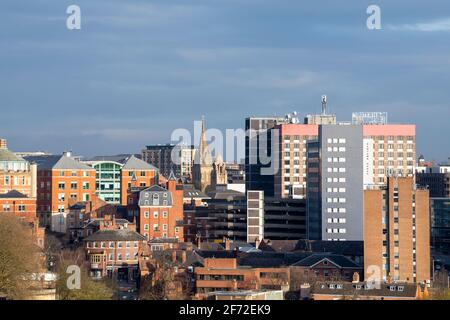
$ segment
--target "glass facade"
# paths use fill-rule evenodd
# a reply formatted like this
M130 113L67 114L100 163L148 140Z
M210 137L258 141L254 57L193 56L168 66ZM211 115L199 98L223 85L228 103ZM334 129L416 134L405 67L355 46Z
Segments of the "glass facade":
M122 164L116 162L110 161L105 161L94 164L93 166L96 171L96 195L101 199L109 203L113 204L120 203L121 179L120 179Z
M430 198L430 210L431 244L432 248L437 251L447 254L450 253L450 198Z

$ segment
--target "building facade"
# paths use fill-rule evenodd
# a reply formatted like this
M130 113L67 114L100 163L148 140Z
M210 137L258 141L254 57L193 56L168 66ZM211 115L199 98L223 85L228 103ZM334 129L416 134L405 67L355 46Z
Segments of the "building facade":
M448 254L450 253L450 198L430 198L430 217L431 239L431 248L437 252Z
M167 181L167 189L156 185L140 191L138 203L139 208L138 227L139 233L149 240L156 238L171 238L184 240L183 215L183 186L174 180Z
M213 191L214 188L212 180L213 167L213 163L212 156L208 147L206 136L205 125L203 120L202 123L202 127L201 138L199 144L199 150L196 154L193 166L192 182L197 189L203 192L207 193Z
M364 260L366 279L370 276L377 277L382 281L424 282L430 279L430 237L429 206L429 190L416 188L413 178L397 177L388 177L388 184L384 187L376 187L364 191Z
M192 168L195 155L195 150L194 146L169 144L163 145L152 145L146 146L146 149L142 150L142 159L152 165L159 169L160 174L167 178L170 176L171 172L177 177L191 180L192 176Z
M144 161L139 159L133 155L132 156L124 160L124 164L121 170L120 175L121 205L126 206L129 192L133 188L139 187L140 188L149 187L158 183L158 172L157 168Z
M347 241L345 240L363 241L363 127L359 125L320 125L319 130L319 137L317 141L311 141L308 145L308 184L307 188L308 196L307 200L308 214L309 239L318 240Z
M99 279L105 277L116 278L123 281L130 282L136 281L139 276L138 268L139 264L139 255L142 251L145 240L143 236L134 231L126 229L116 229L114 230L100 230L84 239L85 243L85 250L86 256L90 264L90 268L89 272L91 277Z
M66 221L68 209L71 203L82 201L89 201L95 193L96 177L95 169L88 166L73 158L69 152L62 155L41 156L25 158L37 163L37 211L40 223L43 226L49 227L54 232L66 233Z

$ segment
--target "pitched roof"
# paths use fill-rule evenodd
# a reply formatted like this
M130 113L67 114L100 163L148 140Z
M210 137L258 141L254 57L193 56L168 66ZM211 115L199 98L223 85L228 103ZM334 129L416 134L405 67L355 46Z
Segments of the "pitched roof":
M289 266L306 257L310 254L308 253L291 253L269 252L243 252L239 253L238 264L242 266L261 267L278 267Z
M34 162L38 164L38 169L43 170L53 170L51 169L58 170L94 170L93 168L71 157L64 155L46 155L42 156L33 156L25 157L26 160L30 162Z
M363 256L363 241L331 241L309 240L299 240L295 249L297 251L306 251L318 253L324 253L326 252L335 254L339 254L347 256Z
M173 205L172 193L166 189L157 185L155 185L141 191L139 197L139 206L144 207L160 207L164 206L165 207Z
M157 171L158 169L152 165L140 159L133 155L131 155L125 162L123 168L121 169L128 170L153 170Z
M346 257L342 255L330 254L324 253L326 254L313 254L293 264L293 266L297 266L312 267L321 262L325 260L332 263L338 267L345 268L362 268L361 266L352 261Z
M132 230L126 229L117 229L115 230L102 230L98 231L84 239L84 241L141 241L145 240L145 237L136 232Z
M183 186L183 196L186 198L198 198L205 199L210 197L201 191L197 189L191 184L186 184L184 185Z
M286 252L290 252L295 250L298 242L298 240L262 240L258 248L261 250L265 251Z
M118 154L120 155L104 156L96 156L87 160L88 161L92 162L103 161L108 161L117 162L123 164L127 161L127 159L131 157L133 155L131 154Z
M23 198L28 198L28 196L16 190L12 190L7 193L3 194L0 194L0 198L4 198L6 199L10 198L12 199Z
M25 161L23 158L15 154L6 148L0 148L0 161L16 161L21 162Z

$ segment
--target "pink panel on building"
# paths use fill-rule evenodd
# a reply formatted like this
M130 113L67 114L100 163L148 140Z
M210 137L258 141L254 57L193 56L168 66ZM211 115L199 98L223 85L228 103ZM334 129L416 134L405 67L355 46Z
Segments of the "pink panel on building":
M416 136L416 126L414 125L388 124L386 125L364 125L363 132L364 136Z
M318 136L318 125L306 124L283 124L275 127L279 129L280 129L280 134L283 135L303 135L314 136Z

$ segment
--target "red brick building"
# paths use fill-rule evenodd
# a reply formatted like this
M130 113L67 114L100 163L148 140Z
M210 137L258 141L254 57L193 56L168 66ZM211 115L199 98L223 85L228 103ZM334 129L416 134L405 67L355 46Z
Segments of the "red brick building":
M290 268L286 267L272 268L256 268L243 266L239 266L236 258L208 258L204 260L204 267L198 267L194 270L196 282L196 298L201 299L207 298L209 294L218 291L258 290L279 290L288 291L290 282Z
M95 193L96 175L96 170L84 164L72 157L70 153L65 153L62 155L41 156L33 157L26 157L31 161L36 162L38 166L37 175L37 210L40 223L53 231L62 233L66 233L66 220L68 209L70 204L78 201L89 201Z
M9 192L5 194L0 194L0 213L11 213L27 222L31 223L35 223L37 221L36 216L36 198L31 198L19 192L14 190Z
M155 185L139 192L138 201L136 198L136 192L131 198L130 202L137 201L139 207L138 228L139 232L148 239L161 238L174 238L184 240L183 219L183 186L172 179L167 182L167 188Z
M139 256L142 252L145 238L133 230L122 228L121 229L105 230L98 231L85 239L85 249L87 257L90 263L90 276L95 278L110 277L116 277L120 280L128 282L137 280L139 276L138 270L139 262Z
M36 165L30 163L21 157L17 156L7 148L7 141L4 139L0 139L0 213L12 213L30 223L34 223L36 219Z
M140 160L133 155L129 158L128 158L121 170L121 205L127 205L128 194L132 188L140 188L149 187L158 183L158 169L144 161Z

